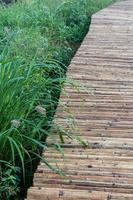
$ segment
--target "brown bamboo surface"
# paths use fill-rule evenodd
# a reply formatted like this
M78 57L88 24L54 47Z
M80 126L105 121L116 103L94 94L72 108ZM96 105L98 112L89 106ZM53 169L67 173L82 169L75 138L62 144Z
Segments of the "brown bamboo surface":
M59 142L60 140L58 136L59 130L73 135L76 140L72 140L64 135L65 143L61 145L64 151L64 156L51 145L50 149L44 151L44 157L50 162L52 166L57 168L64 172L62 176L57 173L52 171L42 162L40 164L34 176L34 185L29 189L28 193L27 200L133 200L133 0L123 0L93 15L90 30L69 66L67 76L67 80L61 95L60 101L54 121L56 129L51 132L52 139L49 137L47 142L50 144L52 140ZM78 138L82 140L80 143ZM86 145L84 147L83 140Z

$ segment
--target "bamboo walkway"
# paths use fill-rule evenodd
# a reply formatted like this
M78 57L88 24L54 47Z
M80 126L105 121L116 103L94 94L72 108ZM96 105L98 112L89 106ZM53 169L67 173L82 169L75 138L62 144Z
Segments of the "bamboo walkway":
M62 126L67 133L72 133L78 140L78 135L84 141L86 141L86 148L82 142L73 141L65 136L65 144L61 145L64 151L64 155L57 151L51 146L48 151L44 151L44 155L52 165L62 170L65 174L65 177L53 172L41 162L34 176L34 185L29 189L28 193L27 200L133 200L133 0L123 0L93 15L90 30L76 54L71 63L68 70L67 77L73 80L73 84L66 81L61 97L54 123L58 126L58 133ZM55 138L55 142L60 140L55 129L51 137ZM50 144L51 140L49 137L48 141Z

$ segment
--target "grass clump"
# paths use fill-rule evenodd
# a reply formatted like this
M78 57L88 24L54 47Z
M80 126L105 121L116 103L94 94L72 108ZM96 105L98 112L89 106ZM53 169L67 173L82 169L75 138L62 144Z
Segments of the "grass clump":
M91 19L91 15L95 12L114 1L112 0L54 0L20 0L8 6L1 4L0 7L0 199L6 200L11 199L20 199L19 194L20 183L24 178L27 170L32 168L33 161L40 158L40 154L41 148L47 148L47 144L45 142L45 138L49 135L49 131L58 101L61 88L65 78L66 67L69 63L77 48L88 30ZM43 161L50 167L48 162L43 157Z

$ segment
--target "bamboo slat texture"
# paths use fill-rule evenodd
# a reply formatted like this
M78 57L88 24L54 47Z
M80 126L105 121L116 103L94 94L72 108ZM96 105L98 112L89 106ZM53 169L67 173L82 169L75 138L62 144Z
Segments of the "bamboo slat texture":
M65 144L61 144L65 154L63 155L52 146L49 149L44 151L45 158L50 162L52 166L57 168L64 172L62 176L57 173L50 170L46 165L41 162L34 176L34 185L29 189L28 193L27 200L133 200L133 0L123 0L93 15L90 30L69 66L67 75L68 79L65 84L61 96L54 122L57 128L51 132L52 139L48 137L48 143L51 143L54 137L55 143L59 141L59 130L63 129L67 133L72 134L75 139L74 141L64 135ZM79 137L82 141L78 141Z

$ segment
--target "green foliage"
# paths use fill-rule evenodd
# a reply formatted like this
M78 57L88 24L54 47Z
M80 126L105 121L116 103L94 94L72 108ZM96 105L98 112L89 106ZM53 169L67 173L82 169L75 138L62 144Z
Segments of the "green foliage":
M16 195L18 194L21 177L25 177L26 166L31 167L34 159L41 158L40 153L40 148L47 148L45 141L46 137L50 134L49 130L57 105L61 88L65 77L66 67L69 63L74 53L88 30L92 13L107 5L110 2L114 0L31 0L18 0L17 3L14 3L9 6L0 5L0 199L7 200L12 196L16 199ZM41 159L53 170L52 166L43 158ZM63 143L64 141L60 131L60 137ZM58 144L54 145L60 149Z
M12 196L15 196L19 190L18 184L20 180L20 177L16 174L19 174L20 170L18 167L15 167L13 166L8 163L1 163L3 164L2 167L0 165L0 199L5 199L6 197L6 200L10 200L11 195Z

